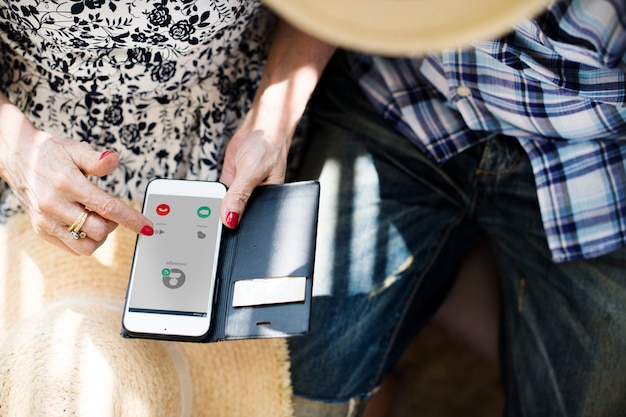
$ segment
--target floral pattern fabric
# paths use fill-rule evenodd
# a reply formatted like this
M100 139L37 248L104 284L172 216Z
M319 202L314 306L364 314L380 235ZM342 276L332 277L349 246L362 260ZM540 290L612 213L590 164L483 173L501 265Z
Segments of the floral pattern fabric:
M113 149L120 154L120 166L114 173L93 180L98 186L123 199L141 201L147 181L157 177L217 180L225 146L250 104L259 79L274 23L271 15L257 1L237 0L0 0L0 90L29 117L37 127L55 135L89 143L97 150ZM0 180L0 223L20 207L6 184Z

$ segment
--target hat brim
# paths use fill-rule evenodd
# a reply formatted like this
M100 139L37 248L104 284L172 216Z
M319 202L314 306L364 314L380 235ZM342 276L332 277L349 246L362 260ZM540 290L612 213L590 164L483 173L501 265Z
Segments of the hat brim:
M285 20L304 31L325 41L351 50L384 55L416 55L451 47L466 45L473 41L484 40L503 34L511 30L514 23L522 18L536 15L549 4L550 0L347 0L263 0L267 5Z

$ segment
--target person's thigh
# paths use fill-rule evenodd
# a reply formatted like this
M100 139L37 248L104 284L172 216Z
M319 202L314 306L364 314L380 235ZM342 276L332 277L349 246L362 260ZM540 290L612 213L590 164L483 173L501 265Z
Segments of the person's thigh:
M373 110L355 98L354 93L332 89L332 93L350 98L349 110L337 103L316 110L311 122L307 146L302 156L301 178L320 178L321 196L310 334L289 340L293 389L296 396L331 403L346 402L355 397L367 398L372 389L379 385L416 333L428 321L446 293L464 256L479 240L477 230L462 223L471 200L438 168L423 157L408 141L382 126Z
M477 212L494 248L501 274L504 343L502 353L508 416L529 417L580 417L625 415L626 405L626 248L596 259L557 264L553 262L547 245L539 211L531 168L524 156L517 166L499 171L487 163L482 169L485 192ZM511 152L511 142L503 139L490 142L487 151L495 156ZM491 162L498 158L484 158Z

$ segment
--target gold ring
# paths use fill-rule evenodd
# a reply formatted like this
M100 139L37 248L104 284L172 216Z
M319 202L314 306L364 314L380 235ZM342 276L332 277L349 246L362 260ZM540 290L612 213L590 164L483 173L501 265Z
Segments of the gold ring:
M72 225L68 227L68 230L74 239L77 239L86 237L86 233L81 231L81 229L86 221L89 214L91 210L90 210L85 207L85 211L76 219Z
M84 211L75 221L72 225L68 227L68 231L77 230L77 231L81 229L85 222L89 213L88 211Z

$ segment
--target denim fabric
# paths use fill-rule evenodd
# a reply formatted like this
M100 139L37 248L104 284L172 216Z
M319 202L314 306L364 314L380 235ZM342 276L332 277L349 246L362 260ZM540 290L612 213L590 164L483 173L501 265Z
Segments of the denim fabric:
M405 348L434 313L451 286L462 259L485 236L491 241L499 266L503 304L501 342L503 379L507 396L505 415L531 417L626 416L626 248L593 260L553 264L541 220L531 167L521 146L514 138L497 135L437 166L422 155L410 142L388 128L354 83L342 75L336 58L328 69L312 101L308 141L302 159L301 178L319 178L322 190L310 334L289 340L294 394L318 405L305 413L296 408L296 416L328 415L323 407L335 410L357 397L362 405L396 363Z

